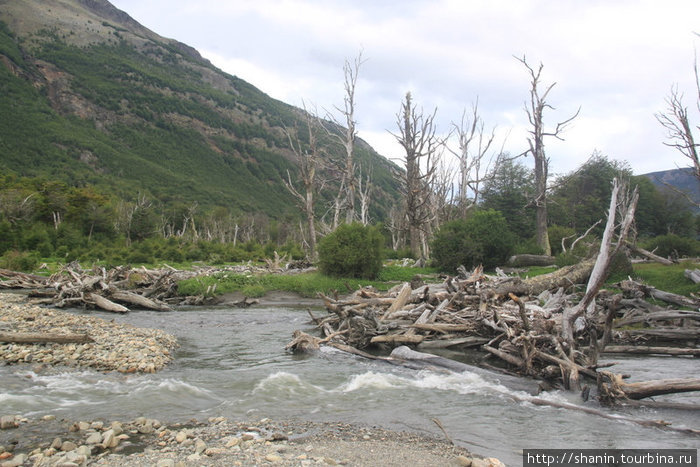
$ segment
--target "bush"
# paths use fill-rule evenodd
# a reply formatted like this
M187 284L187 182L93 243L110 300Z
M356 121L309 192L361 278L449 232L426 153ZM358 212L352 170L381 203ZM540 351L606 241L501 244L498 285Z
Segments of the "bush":
M323 238L319 243L319 268L323 273L333 276L375 279L382 268L382 255L383 237L379 231L373 227L364 226L358 223L341 225L332 233Z
M459 266L463 265L468 268L472 268L481 264L487 269L492 269L504 263L514 250L515 237L509 229L505 219L499 211L492 210L476 211L468 220L457 220L449 222L441 227L432 244L432 254L435 265L438 269L453 274Z
M658 255L664 257L692 257L700 255L700 242L691 238L687 238L672 234L668 234L651 239L644 243L643 247L648 250L653 251Z
M8 269L14 271L18 271L31 272L37 268L39 261L36 255L28 252L20 252L15 250L11 250L4 253L0 258L0 268Z

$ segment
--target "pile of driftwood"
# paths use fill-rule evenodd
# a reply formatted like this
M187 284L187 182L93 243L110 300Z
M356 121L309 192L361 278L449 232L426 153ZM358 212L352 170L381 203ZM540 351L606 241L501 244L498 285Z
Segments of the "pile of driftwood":
M576 324L575 340L569 341L562 337L563 310L571 308L580 299L581 287L593 270L593 259L530 279L502 276L485 276L480 267L469 273L463 269L458 277L447 277L442 283L424 285L418 280L396 286L385 294L366 287L343 299L322 296L329 315L323 317L311 316L323 334L323 339L297 332L288 348L307 352L325 344L363 355L367 349L388 349L406 345L420 349L479 347L497 360L500 370L541 379L547 386L581 390L580 376L588 377L599 386L599 397L610 402L623 398L634 399L672 392L700 390L700 378L647 382L641 390L638 383L626 384L621 376L599 370L598 357L603 352L700 356L697 344L700 337L700 299L669 294L631 280L618 284L622 293L598 292L594 306ZM649 304L644 298L651 298L668 303L667 307ZM485 359L484 366L494 366Z

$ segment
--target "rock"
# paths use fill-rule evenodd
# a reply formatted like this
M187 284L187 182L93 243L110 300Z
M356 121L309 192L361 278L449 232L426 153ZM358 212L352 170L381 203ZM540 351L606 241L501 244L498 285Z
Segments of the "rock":
M115 435L120 435L122 432L123 434L123 427L122 423L117 421L113 421L111 425L111 429L112 429Z
M505 464L504 464L499 460L497 458L489 457L491 458L486 458L485 461L488 462L489 467L505 467Z
M80 445L82 446L78 447L76 451L78 455L84 456L86 458L90 457L92 454L92 447L85 445Z
M8 429L17 428L19 425L16 421L14 416L10 415L0 416L0 429Z
M91 426L90 423L83 421L79 422L78 421L77 426L78 430L83 431L89 430Z
M59 438L55 438L51 445L49 446L53 449L57 451L61 448L62 442L63 441Z
M72 451L78 448L77 444L71 441L65 441L61 444L60 449L61 451L66 452Z
M225 445L228 448L235 447L233 446L238 446L241 442L241 438L235 437L234 437L227 441Z
M103 437L101 433L93 433L87 438L86 443L90 445L94 445L102 443L103 439Z
M201 454L205 451L207 447L206 443L202 440L198 438L198 439L195 440L195 454Z
M186 430L181 430L176 434L175 439L176 442L181 444L182 443L187 439L188 435Z
M456 458L457 462L458 465L462 467L471 467L472 465L472 459L468 457L461 455Z
M100 430L103 428L104 424L102 421L95 421L90 424L90 428L96 430Z
M157 462L156 467L175 467L175 461L172 459L162 459Z
M104 449L112 448L116 447L119 443L119 439L115 436L114 431L111 429L104 432L103 437L102 445Z
M269 453L271 454L267 454L265 458L268 462L277 463L282 462L283 458L277 454L273 453Z
M27 455L23 453L17 455L13 458L9 460L5 461L0 464L0 467L18 467L22 465L27 459Z

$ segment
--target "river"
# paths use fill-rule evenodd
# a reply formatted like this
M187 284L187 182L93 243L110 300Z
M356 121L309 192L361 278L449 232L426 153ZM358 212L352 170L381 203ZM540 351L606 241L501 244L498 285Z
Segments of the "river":
M504 384L501 376L488 372L454 374L412 370L367 360L332 350L312 356L291 355L284 350L295 328L315 333L305 307L280 304L240 309L221 307L183 309L175 312L136 311L122 315L93 312L107 319L145 327L157 327L177 336L180 343L174 362L158 374L138 375L107 374L86 370L51 369L35 374L31 365L0 366L0 414L20 414L29 418L51 414L71 420L129 420L141 416L174 422L218 416L244 420L299 418L314 421L342 421L442 435L431 419L438 418L454 442L477 453L498 457L509 465L519 465L523 448L699 448L700 437L653 428L572 411L517 402L513 397L527 394ZM681 377L698 374L697 358L615 358L615 371L632 374L635 380ZM700 428L700 411L628 409L612 413L634 418L666 420L679 427ZM667 396L667 400L700 404L700 396L691 393ZM556 391L543 397L582 404L577 396Z

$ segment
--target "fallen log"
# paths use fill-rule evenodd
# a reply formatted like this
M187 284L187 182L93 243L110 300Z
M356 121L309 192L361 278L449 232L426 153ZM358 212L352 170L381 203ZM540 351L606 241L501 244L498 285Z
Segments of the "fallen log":
M419 350L447 348L456 346L469 347L473 347L482 345L488 342L491 339L473 336L460 338L446 339L425 340L416 346Z
M0 342L13 343L86 343L93 342L93 340L88 334L74 333L32 332L0 332Z
M119 313L125 313L129 311L129 309L108 299L97 294L91 293L85 293L85 299L86 301L94 303L94 305L106 311L114 312Z
M638 335L671 340L695 340L700 339L700 328L696 329L688 328L646 328L642 329L637 329L625 330L624 332L633 335Z
M674 320L679 319L700 320L700 312L681 310L665 310L656 312L642 314L636 316L626 317L615 323L615 327L620 327L642 322Z
M595 263L595 259L588 259L580 263L562 268L550 273L523 280L517 280L485 288L494 294L505 297L510 293L517 295L529 295L534 296L538 295L546 290L557 289L561 287L566 288L576 284L582 284L588 279Z
M631 280L625 280L619 283L620 288L627 294L633 295L640 295L654 298L675 305L688 307L696 309L700 308L700 300L695 299L672 293L659 290L654 287L650 286Z
M628 242L627 244L632 251L653 261L666 265L670 265L674 264L674 262L666 258L661 257L638 246Z
M371 338L370 342L374 344L378 344L382 343L394 345L415 344L419 344L424 341L424 336L420 335L392 334L387 334L385 335L381 335L375 336Z
M621 390L627 398L635 400L656 396L676 393L700 391L700 378L682 378L657 380L629 383L623 381L619 374L614 377L613 386L617 389Z
M700 283L700 269L696 269L692 270L685 270L684 272L684 276L690 280L695 283Z
M156 301L138 294L131 292L114 290L110 296L113 300L142 308L158 311L171 311L172 309L165 303Z
M700 356L700 348L682 348L674 347L652 346L617 345L608 345L603 349L603 353L620 353L637 354L650 355L654 354L661 355L684 356Z

